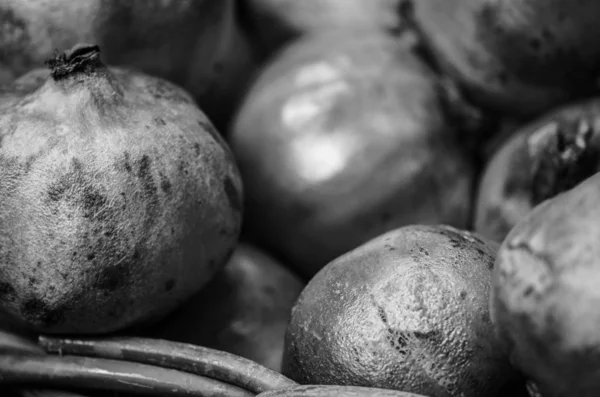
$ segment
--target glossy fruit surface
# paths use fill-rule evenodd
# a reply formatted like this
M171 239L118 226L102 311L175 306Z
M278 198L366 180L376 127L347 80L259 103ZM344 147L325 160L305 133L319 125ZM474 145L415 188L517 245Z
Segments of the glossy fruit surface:
M245 100L235 123L230 140L244 179L248 202L247 228L250 234L265 246L280 254L303 274L311 276L329 261L379 234L402 225L446 223L465 228L470 219L473 169L468 157L456 144L455 135L461 127L450 114L462 105L451 100L446 87L415 53L413 36L405 35L402 40L364 31L348 34L341 32L305 39L292 45L267 66Z

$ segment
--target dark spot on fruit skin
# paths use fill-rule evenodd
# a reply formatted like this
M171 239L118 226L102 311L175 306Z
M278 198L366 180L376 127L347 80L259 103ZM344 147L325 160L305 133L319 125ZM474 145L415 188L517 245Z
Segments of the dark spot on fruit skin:
M160 173L160 183L161 189L164 193L168 194L171 193L172 187L171 183L163 173Z
M386 338L390 346L398 353L404 356L409 354L408 345L408 341L405 335L393 329L389 323L387 315L384 309L381 305L377 304L373 295L371 295L371 299L377 311L379 317L385 326L387 330L387 334Z
M161 126L165 126L166 124L165 120L159 117L157 118L154 119L154 120L156 124L156 125Z
M143 155L138 162L137 166L138 170L137 175L142 185L146 207L148 226L153 222L159 210L158 206L159 202L157 190L152 174L151 165L151 161L148 155Z
M99 273L97 281L94 286L100 290L105 290L113 292L118 290L126 285L128 281L131 264L131 260L129 261L124 261L115 265L106 267Z
M453 248L469 249L469 244L460 233L451 229L447 228L441 228L437 230L439 233L447 238Z
M71 170L67 173L61 176L53 183L48 186L47 191L48 199L52 202L66 201L73 204L82 210L84 218L93 217L101 212L107 201L106 197L96 188L86 175L81 162L74 157L71 162Z
M430 254L425 248L418 245L417 246L420 253L426 256L429 256Z
M467 292L465 291L461 291L459 295L461 300L465 300L467 296Z
M63 321L64 321L64 310L58 309L53 309L47 306L42 300L35 298L30 298L23 302L20 308L22 315L30 322L34 324L39 324L45 327L51 327L56 325Z
M29 173L29 172L31 169L36 160L41 156L39 155L30 155L32 156L28 156L25 163L25 173Z
M132 172L131 159L130 153L126 151L125 153L124 151L124 162L123 160L124 169L129 173L131 173Z
M201 148L199 143L195 143L194 146L195 155L198 156L200 155L200 150Z
M229 202L230 206L234 211L238 213L242 211L242 202L241 197L239 193L230 176L227 176L223 183L224 190Z
M138 163L138 177L144 181L145 185L144 187L146 190L155 191L154 183L153 182L150 168L151 164L151 161L148 155L143 155Z
M0 299L6 297L10 297L14 296L15 292L15 291L11 284L10 284L6 282L0 282Z
M68 188L68 183L65 179L61 178L56 182L49 186L47 192L49 198L53 201L60 201Z
M183 160L179 162L178 167L178 171L185 176L189 175L188 164L186 161Z
M175 287L176 283L177 282L173 279L169 279L165 284L164 289L165 287L165 291L170 292Z
M83 201L84 217L88 218L100 213L102 209L105 205L107 200L98 190L91 186L88 185L84 187L83 194Z

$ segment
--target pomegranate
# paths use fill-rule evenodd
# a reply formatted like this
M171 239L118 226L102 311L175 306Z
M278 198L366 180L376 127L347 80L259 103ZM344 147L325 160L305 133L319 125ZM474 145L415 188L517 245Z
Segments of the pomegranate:
M463 106L458 97L417 56L413 36L406 34L399 40L379 33L362 31L354 33L336 32L306 38L293 44L267 66L245 100L234 124L230 140L245 182L248 208L245 226L256 241L277 253L306 276L312 276L329 261L381 233L399 226L415 223L445 223L465 227L470 221L473 168L467 155L457 146L455 133L463 127L455 116Z
M516 224L504 241L495 262L490 303L492 321L500 338L509 346L513 363L535 381L543 396L570 397L591 397L600 395L600 336L598 332L600 321L598 285L600 281L600 228L598 222L600 218L600 174L595 174L570 190L564 192L542 203Z
M518 379L517 373L510 365L506 349L494 336L488 308L490 282L497 245L486 241L475 234L442 225L429 226L413 225L393 230L371 240L331 262L312 278L294 306L286 335L283 368L283 373L302 384L317 385L347 385L377 387L421 394L432 397L503 397L516 394L505 394L504 389Z
M512 114L527 115L537 115L551 107L597 90L597 81L600 64L600 50L596 42L600 32L596 17L600 10L600 2L593 0L525 0L519 1L491 0L409 0L413 5L413 12L409 19L413 20L427 42L428 46L443 69L458 80L475 102Z
M197 292L227 260L235 247L241 223L242 187L236 164L226 144L189 94L165 80L125 69L105 66L100 60L98 46L78 45L48 62L52 71L32 71L0 91L0 251L0 310L36 331L51 333L106 333L161 317Z
M510 139L503 144L488 164L480 183L476 206L475 221L475 230L490 239L501 242L515 224L531 211L535 206L563 191L571 188L600 170L600 99L595 99L564 106L518 128Z

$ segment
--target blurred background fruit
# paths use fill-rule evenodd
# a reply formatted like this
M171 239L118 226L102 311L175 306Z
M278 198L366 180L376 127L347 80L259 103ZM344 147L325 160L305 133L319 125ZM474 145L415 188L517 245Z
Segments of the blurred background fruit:
M498 242L502 242L512 227L532 210L538 204L564 191L572 188L588 177L600 171L600 136L598 128L600 121L600 100L593 99L564 106L516 129L512 137L501 146L488 165L480 182L476 208L474 229L483 235Z
M450 102L444 85L413 51L415 42L410 34L401 40L361 30L309 37L293 44L266 67L244 102L229 138L245 182L248 209L245 226L250 236L277 253L304 275L311 276L329 261L381 233L399 226L417 223L446 223L461 227L468 227L471 211L471 192L474 170L467 154L462 151L457 141L457 132L462 127L452 116L450 108L463 106L460 102Z
M242 10L246 12L246 17L264 51L270 53L305 34L319 34L330 29L340 29L344 30L370 28L392 33L402 30L403 25L399 8L403 0L304 0L300 1L290 0L246 0L241 2Z
M597 44L600 28L596 21L596 16L600 11L600 3L595 0L526 0L517 2L501 0L415 0L410 2L414 11L409 17L417 26L435 59L447 73L455 77L473 100L480 105L519 115L535 115L554 106L597 90L598 68L600 61L600 50Z
M208 347L232 353L255 361L260 364L280 372L285 332L290 316L291 308L305 285L300 279L268 255L247 244L240 244L227 264L202 291L194 296L171 315L149 330L149 336Z

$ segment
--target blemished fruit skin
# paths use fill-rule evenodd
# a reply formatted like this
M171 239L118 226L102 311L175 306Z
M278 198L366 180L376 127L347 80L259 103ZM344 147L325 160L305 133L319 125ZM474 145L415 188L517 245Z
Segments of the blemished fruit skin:
M337 32L310 37L294 43L276 57L262 72L242 105L229 138L245 182L247 202L245 227L252 238L282 257L302 275L310 277L330 261L385 231L413 223L433 224L442 223L464 228L470 222L474 169L469 157L460 148L455 138L460 127L447 113L457 103L450 103L444 86L416 53L414 37L408 34L401 38L388 37L375 32L353 31L353 33Z
M220 129L225 123L257 66L256 54L239 24L236 0L34 0L0 0L0 83L9 82L32 69L38 67L57 49L69 48L81 42L98 44L102 48L104 61L109 65L136 68L150 74L167 79L188 90L204 111Z
M509 346L512 362L539 385L541 390L549 390L552 397L588 397L600 395L599 361L600 323L598 285L600 278L600 229L598 225L600 210L597 204L600 196L600 174L596 174L572 189L540 204L514 227L501 246L495 264L490 303L490 311L497 334Z
M515 379L517 375L510 365L504 348L494 337L488 311L489 290L496 244L485 242L476 235L446 226L430 226L414 225L393 230L374 239L331 262L310 281L293 308L291 321L286 334L283 368L284 374L302 384L327 384L378 387L422 394L433 397L460 397L501 396L501 389Z
M600 11L600 2L593 0L523 0L519 1L501 0L413 0L413 18L426 39L428 46L443 69L461 82L463 87L476 103L512 114L536 115L552 107L597 90L598 67L600 63L600 51L596 45L600 30L596 17Z
M343 29L370 28L385 31L399 31L403 25L401 16L397 9L402 0L304 0L300 1L292 0L244 0L246 16L265 50L271 52L299 37L306 34L319 34L324 31L335 29Z
M125 69L85 64L92 53L74 57L73 63L81 62L83 69L56 79L46 70L33 71L0 90L0 252L0 310L40 333L105 333L140 324L162 316L195 293L225 264L235 247L241 226L243 190L237 166L226 144L189 94L167 81Z
M281 371L285 331L291 315L291 308L305 285L300 278L262 251L248 244L240 244L227 264L203 289L150 331L150 336L180 342L194 344L232 353L252 360L276 371Z
M600 99L593 99L572 103L556 109L514 130L513 136L503 143L487 165L479 184L475 208L474 230L487 238L501 243L515 225L541 202L575 186L582 181L600 170L600 131L597 126L600 119Z

